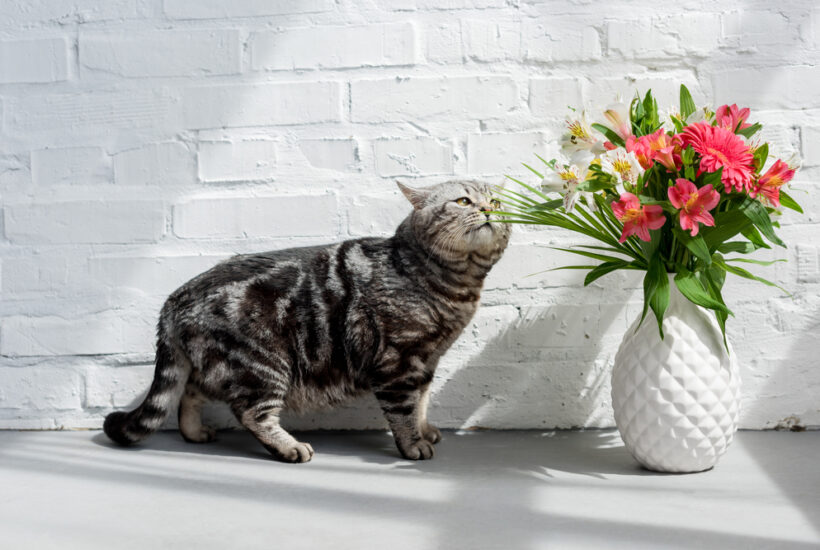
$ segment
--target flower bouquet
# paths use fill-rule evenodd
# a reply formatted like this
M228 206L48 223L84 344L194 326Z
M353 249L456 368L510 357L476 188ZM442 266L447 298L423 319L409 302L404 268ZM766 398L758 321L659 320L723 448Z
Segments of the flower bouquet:
M599 262L558 268L587 270L584 285L619 269L643 270L643 311L626 335L615 357L612 386L614 417L627 447L642 465L658 471L691 472L711 468L732 440L739 412L739 378L737 364L724 330L730 311L721 295L727 273L777 286L735 264L740 263L772 264L744 257L759 249L785 245L775 232L781 207L803 212L783 187L795 176L796 166L780 159L769 161L769 146L755 137L762 125L748 122L750 110L727 104L714 111L696 107L688 90L681 85L679 109L662 119L651 91L630 103L608 106L600 123L589 124L584 113L569 122L561 145L567 159L544 161L540 170L524 164L541 182L533 185L514 179L522 189L499 191L505 203L505 218L507 222L561 227L599 241L558 249ZM642 324L650 309L658 324Z

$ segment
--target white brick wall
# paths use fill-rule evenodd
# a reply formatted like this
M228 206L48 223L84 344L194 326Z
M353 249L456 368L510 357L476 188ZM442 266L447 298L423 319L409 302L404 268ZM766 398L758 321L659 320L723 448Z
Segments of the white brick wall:
M410 208L393 184L396 177L421 186L461 176L501 183L504 172L526 175L519 163L555 154L567 106L594 108L651 86L663 107L676 101L679 82L686 82L698 102L748 105L782 154L799 150L804 164L794 195L807 207L806 216L784 215L782 233L791 247L760 256L789 262L758 271L794 292L794 298L731 277L726 296L736 314L729 325L745 378L743 427L770 428L792 415L808 426L820 426L817 329L820 324L820 186L820 11L813 0L662 3L648 1L374 0L49 0L4 0L0 6L0 428L99 427L105 412L134 404L150 381L155 318L165 296L183 282L231 254L389 234ZM613 274L584 289L578 271L548 271L574 259L551 248L578 241L561 231L518 228L510 248L487 282L481 311L439 366L430 416L444 426L535 428L613 425L608 382L613 355L629 322L640 311L641 281L634 273ZM333 412L289 419L298 427L379 427L381 416L370 399ZM233 421L212 411L221 426Z

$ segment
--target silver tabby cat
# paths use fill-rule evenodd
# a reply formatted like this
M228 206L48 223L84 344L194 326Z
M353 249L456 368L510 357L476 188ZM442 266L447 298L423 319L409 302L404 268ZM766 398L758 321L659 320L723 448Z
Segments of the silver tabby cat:
M369 390L375 393L401 453L407 459L427 459L433 457L433 445L442 438L438 429L428 423L426 413L430 384L438 362L476 312L484 279L507 245L511 228L488 212L499 209L488 184L470 181L455 181L417 190L398 184L414 209L390 238L364 238L330 245L235 256L186 283L169 296L159 316L155 376L145 400L132 413L114 412L105 419L104 432L115 442L126 446L141 441L160 427L177 403L180 432L190 442L212 441L214 430L201 424L201 408L208 400L226 401L239 421L280 461L307 462L315 454L310 444L298 441L278 423L282 409L299 411L334 405Z

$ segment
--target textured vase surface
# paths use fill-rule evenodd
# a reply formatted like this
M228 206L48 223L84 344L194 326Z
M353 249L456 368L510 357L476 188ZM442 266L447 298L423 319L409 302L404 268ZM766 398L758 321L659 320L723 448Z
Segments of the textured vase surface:
M627 332L615 358L612 382L612 400L616 423L626 447L643 466L651 470L665 472L696 472L710 469L728 448L736 431L740 407L740 380L735 354L724 347L722 335L713 313L697 306L682 296L670 276L670 302L663 321L664 339L660 338L656 320L650 309L641 327L638 318Z

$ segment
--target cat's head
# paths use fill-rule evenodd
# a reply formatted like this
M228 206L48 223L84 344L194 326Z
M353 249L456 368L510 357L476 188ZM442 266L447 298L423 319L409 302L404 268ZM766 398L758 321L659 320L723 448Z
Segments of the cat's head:
M488 212L501 210L501 205L495 192L497 188L487 183L465 180L447 182L423 188L414 188L398 183L399 188L412 205L414 209L410 217L410 222L417 237L426 248L444 257L461 255L473 252L493 256L500 255L509 241L512 225L500 221L499 216Z

